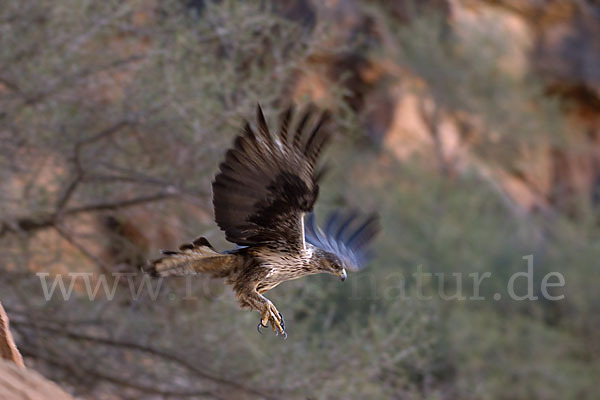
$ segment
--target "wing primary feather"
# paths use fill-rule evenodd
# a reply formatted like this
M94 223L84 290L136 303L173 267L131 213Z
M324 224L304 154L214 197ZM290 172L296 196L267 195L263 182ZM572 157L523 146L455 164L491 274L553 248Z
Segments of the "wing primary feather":
M306 108L302 115L300 120L297 126L293 144L297 148L301 148L302 137L305 127L309 120L312 113L312 105L309 104Z
M229 153L235 152L246 155L248 157L256 157L260 152L257 148L257 142L251 127L247 124L244 128L245 135L240 135L235 139L233 149L227 150L226 157L227 157Z
M341 223L335 236L335 240L339 242L346 242L343 240L343 236L345 232L348 228L354 221L358 215L357 211L352 211L343 223Z
M288 131L290 122L292 118L294 109L293 105L291 105L281 114L280 121L280 138L282 142L285 146L289 146L289 142Z
M326 236L334 236L330 233L337 222L337 221L340 215L339 211L334 211L330 216L327 221L324 230Z
M247 121L245 121L244 126L244 132L246 136L250 138L253 142L256 142L256 136L249 122Z
M375 213L365 220L363 224L357 228L355 232L346 240L346 245L351 248L359 249L363 247L369 240L375 236L380 229L379 226L379 218Z
M312 212L310 221L312 226L312 230L314 231L316 240L317 240L324 245L326 245L327 241L325 236L322 231L318 226L315 221L314 212L313 214Z
M259 131L259 132L264 139L265 139L267 143L271 143L271 136L269 132L265 117L264 116L261 106L257 102L257 120Z
M320 154L323 148L328 144L331 139L331 135L327 134L326 135L322 135L320 139L318 139L306 155L311 165L315 165Z
M321 115L317 123L313 129L310 136L305 145L304 152L309 160L313 163L318 156L323 145L328 141L329 137L329 132L323 128L327 122L329 118L329 113L324 111Z

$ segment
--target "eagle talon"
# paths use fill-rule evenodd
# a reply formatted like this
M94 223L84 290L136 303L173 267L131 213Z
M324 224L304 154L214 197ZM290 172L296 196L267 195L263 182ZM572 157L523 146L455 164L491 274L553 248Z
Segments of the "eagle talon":
M265 327L266 326L262 325L262 321L261 320L257 326L257 330L259 334L262 334L262 331L260 329L261 327Z
M285 335L285 329L283 321L281 319L277 319L274 314L270 320L273 330L277 336L278 335L280 334Z
M269 323L273 331L276 335L280 334L285 337L287 337L285 330L284 320L282 315L271 302L267 302L261 316L261 319L257 328L259 331L261 327L267 327Z
M284 332L282 333L285 333L285 323L283 315L282 316L281 312L278 312L279 317L280 319L280 323L281 327ZM287 338L287 333L286 336Z

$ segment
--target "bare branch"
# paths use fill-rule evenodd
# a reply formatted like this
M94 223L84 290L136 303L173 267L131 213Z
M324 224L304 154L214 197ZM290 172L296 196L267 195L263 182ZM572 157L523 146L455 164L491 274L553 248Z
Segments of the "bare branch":
M176 196L175 194L169 193L159 193L157 194L130 199L117 201L113 201L76 207L66 210L59 214L55 213L48 214L37 218L29 217L18 218L15 222L2 222L0 226L0 238L7 233L30 232L55 226L60 219L59 217L73 216L89 212L96 212L121 209L159 201Z
M141 352L158 357L178 365L188 370L198 377L223 385L229 386L242 391L268 399L275 399L275 397L260 390L248 387L237 382L229 380L207 372L205 367L200 368L196 365L175 354L170 350L165 350L134 342L98 337L71 331L61 328L57 328L46 325L39 325L39 322L36 326L43 330L75 340L91 342L112 347L124 348ZM33 327L32 323L26 321L14 320L13 324L28 327Z
M53 225L58 234L69 243L78 249L82 254L88 258L98 266L102 271L106 272L110 272L110 270L104 262L94 255L82 245L74 239L72 235L66 231L61 227L57 225Z

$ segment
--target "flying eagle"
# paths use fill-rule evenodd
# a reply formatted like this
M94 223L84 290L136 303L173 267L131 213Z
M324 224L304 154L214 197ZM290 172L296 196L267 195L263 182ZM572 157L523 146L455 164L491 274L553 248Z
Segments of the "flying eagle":
M178 276L201 273L224 279L232 286L242 307L257 310L261 316L257 329L270 325L275 333L287 337L283 316L263 294L283 282L311 274L330 273L345 281L347 270L357 270L363 267L370 257L368 246L379 230L376 214L361 218L355 212L346 214L334 212L327 219L324 230L318 228L311 212L319 192L318 184L323 170L316 167L318 158L331 136L326 126L330 115L325 111L315 118L315 107L308 106L293 125L294 108L290 107L281 114L279 133L271 135L259 104L255 129L246 121L243 133L236 137L233 147L228 150L212 185L214 210L216 223L225 233L227 240L238 245L236 249L219 252L203 237L181 246L178 251L163 251L162 257L150 263L146 270L156 276Z

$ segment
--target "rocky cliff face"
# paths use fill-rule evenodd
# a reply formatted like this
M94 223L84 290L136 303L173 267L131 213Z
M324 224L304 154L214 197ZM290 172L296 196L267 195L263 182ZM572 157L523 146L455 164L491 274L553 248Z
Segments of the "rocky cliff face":
M557 209L574 213L574 198L596 199L600 176L600 4L588 1L481 1L459 0L416 2L408 1L364 3L348 0L330 2L318 7L321 23L333 28L334 34L321 53L308 61L315 71L304 74L297 84L295 94L298 98L307 93L316 98L327 98L329 85L343 76L351 106L360 113L365 132L381 143L400 159L407 159L416 153L423 154L452 175L474 170L519 212ZM485 143L509 148L507 159L500 163L478 150L478 145ZM504 142L503 120L513 137ZM418 43L429 33L436 36L429 42ZM503 96L515 98L505 102L494 100ZM469 104L468 97L480 102L481 106ZM420 28L418 19L429 20ZM507 115L495 120L494 113ZM338 48L352 49L340 54Z
M32 370L25 368L22 358L14 342L9 327L8 318L0 302L0 398L4 400L19 400L23 399L34 400L68 400L73 398L53 383Z
M9 324L8 317L1 303L0 304L0 358L11 361L12 362L19 367L24 367L23 360L14 342L11 332L9 328Z

